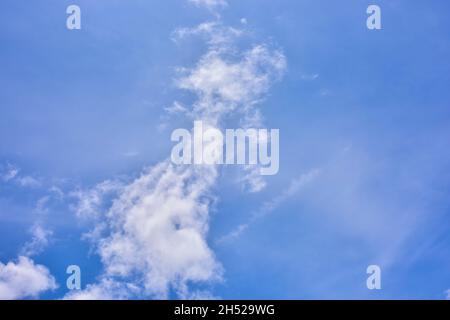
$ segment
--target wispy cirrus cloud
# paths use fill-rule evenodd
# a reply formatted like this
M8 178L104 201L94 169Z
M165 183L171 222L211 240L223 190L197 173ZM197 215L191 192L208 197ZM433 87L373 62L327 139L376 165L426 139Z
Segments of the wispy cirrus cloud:
M0 178L5 182L7 182L14 179L19 173L20 169L8 163L9 164L3 165L5 166L0 166Z
M6 183L13 183L25 188L37 188L43 186L39 178L29 175L20 175L20 168L14 165L8 163L5 165L0 165L0 180Z
M102 278L98 283L89 285L83 290L75 290L68 293L64 298L66 300L124 300L129 297L131 292L135 292L137 294L140 289L131 284L117 282L117 281L106 278Z
M251 224L277 209L280 205L291 197L297 194L301 189L305 187L312 182L320 175L321 171L318 169L313 169L308 172L292 180L288 188L284 190L278 195L272 199L267 201L262 204L260 208L253 213L247 222L241 224L227 234L219 238L217 242L220 243L224 243L235 240L241 236L250 226Z
M229 3L225 0L189 0L189 2L200 7L205 7L209 9L216 9L226 7L228 4Z
M145 171L142 176L123 188L110 209L101 219L105 221L101 235L91 237L105 266L105 270L100 283L90 286L88 290L96 293L109 291L104 288L105 284L111 285L111 281L117 282L116 287L126 278L128 283L134 283L140 291L128 293L167 299L172 288L181 297L187 297L187 282L193 282L219 280L221 276L221 268L205 240L208 229L210 200L207 195L217 176L214 168L203 167L199 168L176 168L167 160L158 165Z
M29 257L37 255L41 253L49 244L50 238L53 234L52 230L46 229L41 223L37 222L31 227L31 233L32 237L24 246L21 251L22 255Z
M176 29L172 34L171 38L175 43L179 43L188 37L193 36L198 36L203 38L212 49L222 50L225 49L224 45L228 45L232 44L235 39L245 34L245 30L236 28L229 26L225 26L219 21L208 21L200 24L194 27L184 27Z
M116 180L106 180L97 185L93 188L86 190L79 188L69 193L69 197L75 200L71 207L72 211L76 214L78 218L88 219L92 219L97 218L100 211L105 202L108 195L114 196L123 186L121 182Z

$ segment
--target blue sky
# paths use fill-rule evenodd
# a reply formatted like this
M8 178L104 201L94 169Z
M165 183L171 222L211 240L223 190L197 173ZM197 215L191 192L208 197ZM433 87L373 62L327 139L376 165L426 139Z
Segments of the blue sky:
M228 299L444 299L450 286L450 138L450 84L448 0L415 2L398 0L350 1L312 0L293 1L243 0L212 8L184 0L150 1L40 1L7 0L0 5L0 263L20 265L19 256L28 255L34 266L43 265L58 285L31 296L35 298L61 298L67 295L65 268L73 263L81 267L83 289L115 290L124 285L137 286L126 290L129 298L180 298L186 284L190 297L200 294ZM233 61L237 61L254 47L262 44L272 58L281 53L287 64L258 98L264 127L280 129L280 172L266 179L265 189L251 193L241 179L245 173L240 167L218 168L218 176L204 193L210 200L207 217L201 217L202 241L205 256L191 269L189 257L182 261L164 256L170 246L154 236L137 241L145 248L145 239L151 249L128 256L120 250L109 256L102 244L127 232L114 225L133 214L133 207L111 218L111 206L141 176L173 177L179 171L158 173L152 171L170 155L172 129L192 127L192 119L180 115L170 116L165 110L176 101L190 108L203 88L180 89L177 85L180 67L195 71L204 55L214 49L207 41L232 28L243 30L243 35L233 40ZM66 30L66 7L75 2L82 10L82 30ZM371 291L366 288L366 266L376 264L382 268L382 290ZM378 4L382 11L382 31L366 29L367 5ZM174 40L177 29L194 27L206 22L217 22L205 35L188 28L189 37ZM92 200L93 193L101 199L88 214L97 217L79 217L81 200ZM124 278L109 270L119 267L116 257L131 259L131 273ZM241 124L243 113L224 112L226 126L233 128ZM105 223L107 235L89 240L85 235ZM167 292L152 283L157 269L157 276L167 277ZM151 203L151 219L168 210ZM199 172L187 180L202 180L207 172ZM154 189L150 186L139 195L144 200ZM97 186L106 180L108 191ZM245 224L244 233L232 233ZM126 241L139 238L127 233ZM180 243L169 241L175 251ZM104 285L106 278L114 285Z

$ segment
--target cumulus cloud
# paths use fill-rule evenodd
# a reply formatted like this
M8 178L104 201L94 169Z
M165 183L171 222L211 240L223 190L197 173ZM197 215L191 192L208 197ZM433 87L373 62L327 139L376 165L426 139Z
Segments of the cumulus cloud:
M56 284L55 280L47 268L41 265L37 265L29 258L21 256L16 263L14 262L9 262L5 265L0 262L0 299L7 300L30 298L36 298L43 292L56 289Z
M272 51L263 45L258 45L242 53L237 60L232 58L227 58L224 53L216 50L211 50L202 57L195 68L187 71L187 75L179 79L178 84L180 88L192 91L198 95L199 99L194 106L195 114L205 117L215 123L225 114L235 111L251 113L256 103L258 103L273 81L281 75L286 67L286 61L284 55L278 51Z
M74 290L68 293L64 298L66 300L124 300L128 298L131 292L137 293L139 290L138 288L130 284L122 283L107 278L103 278L99 283L89 285L83 290Z
M97 219L98 223L88 236L101 258L104 269L99 281L76 293L68 294L67 299L120 299L131 297L170 298L173 294L180 298L195 299L201 297L215 297L207 291L191 290L190 284L210 284L222 280L223 270L207 242L207 238L211 209L215 201L213 191L219 174L217 166L174 166L169 158L144 171L140 177L124 185L115 185L108 181L87 191L79 190L72 194L79 200L74 210L79 217L89 216ZM286 67L285 57L280 51L274 50L265 45L258 45L242 52L233 47L232 40L241 34L236 29L224 27L219 23L207 23L191 29L179 29L176 33L179 40L188 34L205 36L209 48L194 67L181 69L176 83L179 88L195 94L198 98L193 105L188 107L176 102L169 112L187 114L190 119L202 120L205 126L219 127L226 117L233 114L241 114L243 119L256 119L256 106L263 98L273 81L278 79ZM210 7L226 3L223 1L192 1ZM105 197L111 190L114 195L111 204L105 208Z
M207 282L221 279L221 267L206 243L206 234L208 230L209 210L211 202L210 189L218 174L214 167L175 167L167 160L144 172L142 176L123 188L118 195L109 211L101 218L104 227L100 233L91 237L96 246L105 268L102 281L89 287L75 296L70 294L67 298L122 298L127 295L132 296L136 295L167 299L172 289L180 296L188 295L187 282ZM132 286L123 287L122 283L127 283Z
M48 212L48 204L51 199L51 195L47 195L39 199L36 203L33 213L35 219L30 229L31 239L25 243L20 251L20 255L17 262L10 261L5 265L0 262L0 299L15 299L38 298L41 293L49 290L53 290L57 288L56 281L45 266L35 264L31 257L40 254L49 244L53 232L44 226L44 219Z
M113 232L108 237L100 240L99 251L106 268L106 273L111 276L126 277L140 272L146 294L163 298L168 296L170 287L182 292L184 285L191 281L206 281L220 278L220 268L205 240L209 221L208 211L210 202L207 196L217 174L215 168L176 168L167 161L155 167L125 188L108 213L109 222Z

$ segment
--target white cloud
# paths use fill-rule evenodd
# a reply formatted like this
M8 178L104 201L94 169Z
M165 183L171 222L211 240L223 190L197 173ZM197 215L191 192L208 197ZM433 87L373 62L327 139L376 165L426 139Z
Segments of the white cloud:
M284 202L291 197L296 194L304 187L313 181L319 176L321 171L318 169L313 169L308 172L293 180L291 182L288 188L275 198L264 203L261 209L257 215L259 216L264 215L274 210L278 207Z
M19 177L17 178L17 182L23 187L36 188L41 186L41 182L37 179L31 176L27 176L23 177Z
M188 113L188 109L181 104L180 102L176 101L172 104L172 106L165 108L165 111L170 115L182 114L186 114Z
M450 300L450 289L445 292L446 296L446 299L449 300Z
M228 4L226 0L190 0L188 1L198 6L202 6L207 8L210 9L222 8L227 6Z
M0 174L0 178L5 182L7 182L14 179L18 174L20 170L14 166L8 164L7 163L6 168L2 168L2 172Z
M56 197L56 199L61 200L64 198L64 193L60 188L56 186L52 186L49 190L50 193Z
M167 113L160 117L161 122L160 123L158 128L160 131L165 130L168 126L171 119L171 118L180 116L191 117L191 115L190 110L181 103L177 101L174 101L172 105L163 110Z
M110 188L111 181L107 181L88 191L79 190L73 194L78 200L75 211L79 217L90 216L98 219L99 223L89 236L102 260L104 270L98 282L89 286L84 291L68 294L67 299L86 299L139 297L168 298L172 293L181 298L214 297L206 291L191 291L189 285L195 283L209 284L222 280L222 268L207 242L211 206L216 198L211 194L218 176L218 169L214 166L174 166L168 159L147 170L138 178L126 185ZM278 50L270 50L266 45L259 45L240 53L230 43L240 32L216 23L207 23L192 29L179 29L176 33L179 39L189 34L200 34L207 37L208 51L193 68L185 69L177 82L178 86L197 95L197 100L188 112L176 104L174 111L182 111L207 124L218 128L226 116L238 112L245 119L256 119L256 104L263 98L271 83L281 75L286 67L285 57ZM116 195L110 207L101 214L105 201L105 197L111 190ZM209 7L224 1L196 1Z
M240 180L243 184L243 189L251 193L256 193L261 191L265 188L267 184L264 178L261 176L260 171L260 167L256 165L252 165L254 166L249 166L245 167L244 171L246 172L242 178Z
M121 283L110 279L104 278L98 284L89 285L83 290L74 290L69 292L64 298L66 300L126 300L129 296L130 292L138 292L137 288L132 286L125 283Z
M33 256L38 255L43 252L45 248L49 245L51 237L53 234L53 232L45 226L45 221L48 219L49 209L51 206L52 199L61 200L63 194L61 190L56 187L51 187L49 191L48 195L42 197L37 201L35 206L32 212L34 217L34 221L30 229L31 239L25 243L21 250L21 255L29 257Z
M271 83L283 73L286 67L286 61L284 55L278 51L272 51L263 45L258 45L240 55L238 59L226 58L222 51L211 50L200 59L200 61L194 69L188 71L186 76L182 77L178 82L179 87L194 92L199 96L199 100L194 106L194 112L198 115L211 120L215 123L225 114L235 111L240 106L239 112L250 112L268 89Z
M26 243L22 249L22 255L30 257L39 254L48 246L49 242L49 238L52 236L53 232L49 230L44 228L40 223L35 223L31 229L32 239Z
M19 257L18 263L10 262L5 265L0 262L0 299L4 300L8 300L28 298L37 298L42 293L46 291L56 289L56 284L55 280L47 268L41 265L36 265L31 259L24 257Z
M120 191L111 208L101 219L105 224L106 235L93 238L105 267L103 277L108 279L108 287L121 288L121 297L124 292L131 295L136 294L119 285L124 282L133 284L142 290L139 294L157 298L167 298L171 289L175 290L179 296L188 294L187 287L188 282L208 282L221 279L221 267L206 243L206 236L208 229L210 202L209 191L215 181L217 174L215 167L174 167L169 161L165 161L148 171ZM92 296L106 292L113 296L117 294L105 289L105 283L99 283L82 292L77 296Z
M97 218L100 213L101 208L104 203L105 199L107 195L113 194L120 190L123 186L120 182L111 180L107 180L88 190L79 189L70 193L69 195L77 200L76 204L72 205L72 209L76 214L79 218L83 218L88 219Z
M261 125L261 115L256 105L261 102L272 83L278 80L284 73L287 66L286 59L281 51L271 49L265 44L257 45L245 51L240 51L234 44L235 40L242 35L245 31L224 26L219 22L207 22L193 28L178 29L175 33L177 39L181 39L189 35L203 35L210 48L193 68L179 68L180 76L176 82L179 88L195 93L198 98L188 116L197 119L201 119L215 126L224 116L234 112L242 114L242 127Z
M217 21L212 22L208 22L202 23L192 28L179 28L174 31L172 35L172 40L177 43L182 40L188 37L195 36L199 36L204 37L208 45L212 48L219 50L225 50L224 45L231 45L235 39L243 35L244 31L240 29L222 25L222 23Z

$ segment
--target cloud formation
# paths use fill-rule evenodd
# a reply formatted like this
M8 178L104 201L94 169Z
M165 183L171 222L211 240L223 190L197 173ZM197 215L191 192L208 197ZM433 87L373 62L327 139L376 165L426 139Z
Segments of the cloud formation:
M187 74L178 81L179 88L195 92L199 98L194 107L194 112L197 116L210 120L215 126L224 115L236 111L243 113L250 117L255 111L255 107L269 87L271 83L281 75L286 67L286 61L284 55L278 51L271 51L264 45L258 45L240 54L239 60L225 58L227 52L214 49L205 54L194 69L188 70Z
M73 194L79 200L75 210L79 217L88 216L97 219L97 225L88 236L101 258L104 268L98 282L88 286L85 290L67 295L67 299L121 299L132 297L169 298L173 296L188 299L213 296L206 290L190 290L190 284L211 284L222 280L223 270L207 242L210 214L215 198L213 191L219 174L217 166L174 166L169 158L154 166L144 170L140 177L126 184L120 185L107 181L87 191L80 190ZM204 23L192 29L179 29L175 34L179 40L188 35L200 35L205 38L209 48L194 67L181 69L176 83L179 88L195 94L198 98L191 107L183 106L177 101L171 111L187 114L190 120L202 120L206 126L220 127L229 115L240 114L244 124L249 124L259 111L256 106L263 98L273 81L278 79L286 67L285 57L280 51L272 50L267 45L257 45L243 52L233 47L233 39L243 34L236 29L225 27L218 23ZM225 5L225 1L192 1L207 6ZM104 210L104 198L112 191L114 195L111 206Z
M37 178L29 175L25 176L20 175L20 168L7 162L6 166L0 164L0 181L3 181L5 183L14 183L22 187L27 188L37 188L42 185L41 181Z
M112 180L107 180L97 185L93 188L88 190L78 189L74 191L70 192L69 197L76 199L76 204L70 208L74 211L78 218L86 219L90 219L97 218L99 213L101 209L104 204L105 200L108 195L113 195L123 187L120 181Z
M41 265L37 265L29 258L21 256L16 263L14 262L9 262L5 265L0 262L0 299L5 300L10 300L28 298L37 298L42 293L46 291L56 289L57 286L55 280L47 268Z
M10 164L8 164L0 166L0 180L5 181L3 182L8 182L13 179L17 176L20 170L16 167Z
M49 243L49 239L53 234L53 232L47 229L41 224L38 222L32 226L31 231L32 239L26 243L22 249L22 255L29 257L34 256L39 254L47 247Z
M210 9L214 9L226 7L228 4L226 0L189 0L189 2L194 4L200 7L202 6L207 8Z
M125 280L130 283L141 284L139 292L128 293L159 298L169 298L171 288L181 297L187 296L187 282L220 280L221 268L205 240L208 229L210 200L208 193L218 174L214 167L175 167L167 160L145 171L142 176L123 188L105 216L106 221L103 226L107 236L94 237L101 259L105 266L104 279L99 285L89 287L88 291L93 293L110 292L103 287L115 287L110 283Z
M218 239L218 243L223 243L229 241L235 240L241 236L250 226L253 223L257 220L263 217L277 209L281 204L291 197L295 195L303 188L316 179L321 173L320 169L313 169L308 172L292 180L288 188L283 191L278 195L274 198L263 203L261 207L256 211L252 214L248 222L240 224L233 230L224 236Z

